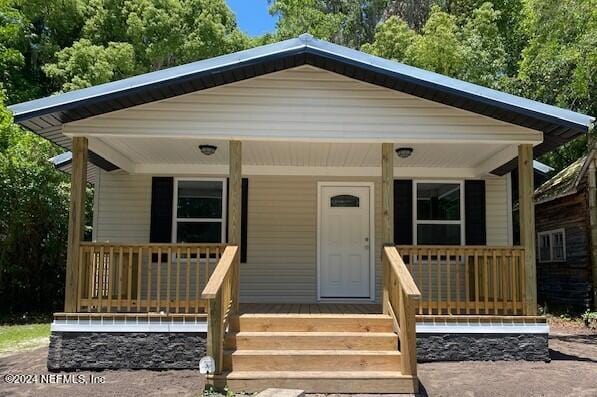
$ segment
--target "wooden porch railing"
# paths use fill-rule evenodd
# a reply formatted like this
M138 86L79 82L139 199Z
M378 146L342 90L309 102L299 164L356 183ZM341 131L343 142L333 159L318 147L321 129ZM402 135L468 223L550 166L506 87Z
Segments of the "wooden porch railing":
M234 313L238 313L238 306L239 270L240 258L238 246L227 246L213 273L204 289L202 293L202 298L208 301L208 324L207 347L207 354L213 358L215 362L215 374L221 374L223 365L223 352L224 334L229 324L231 317Z
M416 376L417 372L416 349L416 322L415 313L416 301L420 298L421 294L398 252L395 247L384 247L382 259L384 272L383 293L383 310L385 314L389 314L394 319L394 327L399 337L402 367L401 371L403 375L411 375Z
M524 247L453 246L399 246L397 249L423 295L418 304L417 314L423 315L471 315L525 315L525 306Z
M97 312L101 313L122 312L144 313L153 312L178 313L206 313L207 303L201 296L201 291L208 281L226 246L225 244L142 244L90 243L80 243L79 249L80 269L77 296L77 312Z

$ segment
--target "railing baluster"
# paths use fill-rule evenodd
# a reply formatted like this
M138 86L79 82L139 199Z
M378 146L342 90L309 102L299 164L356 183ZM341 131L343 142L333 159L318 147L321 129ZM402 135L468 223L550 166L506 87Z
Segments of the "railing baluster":
M102 303L104 291L104 271L105 263L104 252L104 248L102 245L100 248L100 254L98 262L99 270L98 296L98 311L102 313Z
M171 306L171 275L172 253L172 248L170 247L168 248L167 257L167 295L167 301L166 312L170 314Z
M157 259L157 270L156 291L156 311L160 313L161 307L161 266L162 252L162 248L158 246Z
M197 261L196 259L195 274L195 313L199 313L200 297L200 249L196 247L196 255Z
M111 312L112 308L113 281L114 277L114 268L113 264L114 250L112 246L109 249L109 256L107 261L106 272L106 281L108 284L108 312Z
M437 314L440 315L443 313L442 306L442 297L441 290L442 292L441 286L442 282L441 271L441 251L439 250L438 249L436 258L437 274L437 279L438 277L437 284L437 301L438 303Z
M176 268L175 289L175 296L176 294L175 303L175 307L176 313L180 313L180 269L181 253L181 249L177 248Z
M123 248L124 247L120 246L119 249L118 280L118 286L117 290L118 297L117 310L119 311L121 310L122 290L122 285L123 281L122 277L123 265Z
M497 260L496 251L494 248L492 255L492 274L493 294L494 314L497 315L498 313L497 289Z
M137 274L137 300L136 304L137 306L137 310L140 311L142 306L141 300L142 284L142 267L143 257L142 259L143 248L139 247L138 253Z
M185 309L185 313L189 313L190 299L190 271L191 257L191 253L190 248L187 248L186 255L187 255L186 268L186 298Z
M483 259L484 263L483 270L483 276L484 298L484 308L483 313L487 315L489 313L488 306L489 308L489 303L488 298L489 300L488 281L488 276L489 272L487 250L483 250Z
M452 315L451 292L452 287L451 282L451 251L447 249L446 254L446 272L447 270L446 276L447 280L446 282L447 288L446 286L447 302L447 313Z
M147 311L151 313L153 305L152 304L152 296L151 294L152 286L153 260L153 250L151 246L149 246L148 249L148 269L147 276L148 274L147 283Z
M475 294L475 310L476 314L479 314L479 270L478 257L478 253L476 249L475 248L474 255L474 272Z
M455 281L456 289L456 314L460 314L461 313L460 288L461 288L460 283L460 276L461 258L460 254L461 252L459 248L455 253L455 257L456 263L455 261L456 271L456 283Z
M463 251L463 255L465 267L464 277L465 279L465 304L466 314L470 313L469 307L470 309L470 290L469 269L469 258L468 253L467 251Z
M133 271L132 273L133 259L133 248L129 246L128 261L128 268L127 289L127 311L130 312L131 310L132 288L132 277Z

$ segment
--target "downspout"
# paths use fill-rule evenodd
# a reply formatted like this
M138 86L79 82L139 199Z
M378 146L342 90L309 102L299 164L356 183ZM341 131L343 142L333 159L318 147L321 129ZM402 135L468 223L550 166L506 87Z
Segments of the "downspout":
M590 253L592 273L592 305L593 309L597 308L597 178L596 174L597 168L595 162L595 138L593 134L594 123L589 128L587 140L588 148L588 158L589 162L588 173L588 202L590 233Z

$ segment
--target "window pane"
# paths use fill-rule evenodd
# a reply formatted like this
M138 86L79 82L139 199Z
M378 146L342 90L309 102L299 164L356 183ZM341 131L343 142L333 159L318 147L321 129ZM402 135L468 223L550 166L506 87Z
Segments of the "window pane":
M557 232L552 235L553 237L553 256L552 260L563 260L564 258L564 246L563 235L561 232Z
M332 197L331 197L330 201L331 203L331 207L359 207L359 197L354 196L350 195L337 195Z
M177 242L182 243L220 243L222 240L221 231L222 233L222 226L221 222L177 222Z
M424 245L461 245L461 225L431 224L419 224L417 227L417 244Z
M220 181L178 181L178 191L177 218L222 218L222 205L223 183Z
M419 183L417 186L417 220L460 220L460 184L448 183Z
M552 258L550 258L551 254L550 249L550 238L548 234L545 234L540 236L539 240L539 255L540 261L548 261Z

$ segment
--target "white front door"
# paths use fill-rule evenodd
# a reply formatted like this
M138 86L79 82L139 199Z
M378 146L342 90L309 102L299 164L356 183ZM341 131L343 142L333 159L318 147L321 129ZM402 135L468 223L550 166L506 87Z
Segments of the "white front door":
M319 260L320 266L320 298L371 298L370 283L371 279L370 256L371 244L370 227L370 186L352 186L348 185L338 186L320 186L320 225L319 236L320 256Z

